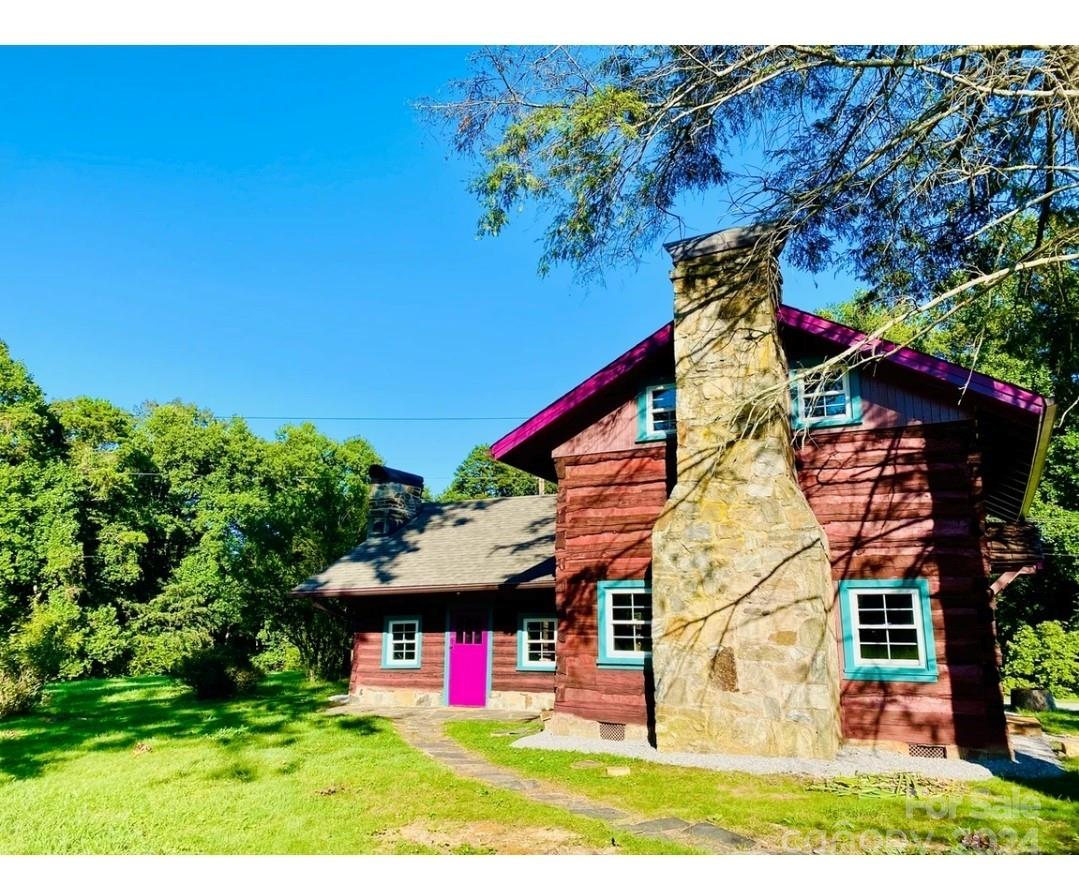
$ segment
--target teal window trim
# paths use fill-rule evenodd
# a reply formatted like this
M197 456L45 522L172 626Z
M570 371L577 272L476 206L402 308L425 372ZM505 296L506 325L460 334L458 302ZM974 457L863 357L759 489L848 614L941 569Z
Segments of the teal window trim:
M487 622L487 634L486 638L487 646L486 683L485 705L489 704L493 688L493 657L495 641L494 626L494 612L493 607L486 608Z
M602 580L597 583L597 606L598 648L597 665L603 668L641 670L651 658L651 652L630 652L614 653L609 648L609 637L610 629L608 613L609 592L613 590L633 589L646 591L650 596L652 588L643 580Z
M858 425L862 423L863 411L859 371L855 369L847 369L843 375L849 404L848 415L824 418L806 419L802 417L802 395L803 383L798 377L798 370L809 369L823 362L825 357L799 359L791 363L789 375L791 386L791 418L792 428L796 430L813 428L837 427Z
M528 671L553 672L556 668L556 662L530 662L527 658L527 633L525 623L530 620L542 620L555 622L555 644L557 648L557 616L553 613L530 613L519 615L517 637L517 671Z
M451 634L450 630L451 620L451 608L447 606L444 613L444 636L443 659L443 677L442 700L442 705L449 705L449 700L450 654L450 648Z
M419 669L422 665L422 649L423 633L422 618L417 615L387 615L384 619L384 625L382 638L381 669ZM400 661L393 661L391 657L392 642L391 625L397 622L416 622L416 652L414 660Z
M652 429L650 400L652 392L658 389L674 388L674 381L665 381L645 386L638 395L637 402L637 443L666 440L675 434L675 429L656 431Z
M839 582L839 599L843 639L844 677L853 680L929 683L938 681L938 673L931 613L928 582L923 578L908 579L860 579L844 580ZM923 664L917 665L859 664L856 652L856 642L853 616L856 611L854 599L856 592L864 590L883 590L900 589L915 592L915 611L920 614L920 639Z

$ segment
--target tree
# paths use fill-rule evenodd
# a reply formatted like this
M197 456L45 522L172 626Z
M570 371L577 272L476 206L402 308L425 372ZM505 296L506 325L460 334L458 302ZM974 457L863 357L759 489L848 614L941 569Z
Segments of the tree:
M540 492L540 480L532 475L496 461L492 456L488 445L480 444L475 447L456 469L451 482L440 498L445 502L512 496L534 495ZM553 492L553 485L545 484L544 491Z
M6 345L0 341L0 638L26 613L33 602L53 590L78 582L83 566L77 539L78 528L73 481L65 463L63 433L43 394L24 365L13 359Z
M1079 259L1079 162L1079 48L1056 46L647 46L606 48L537 47L484 50L474 57L471 77L456 84L450 102L424 101L422 108L452 128L455 148L479 160L473 188L482 205L479 232L495 235L508 224L514 209L531 200L550 211L540 269L565 261L584 274L600 274L610 262L636 259L660 237L680 228L679 203L687 194L704 193L713 204L718 226L750 219L770 222L772 243L785 242L787 259L808 270L845 265L868 283L881 298L904 307L888 324L905 322L935 308L970 304L1017 272L1032 278ZM1014 243L1016 229L1033 221L1036 230L1021 255L1006 257L984 248L986 231Z
M0 658L8 688L18 689L26 675L41 678L168 670L184 657L211 646L226 646L244 656L258 652L277 662L301 660L313 673L339 675L347 647L344 622L287 596L289 589L361 540L366 526L368 468L379 456L360 437L337 443L308 425L282 428L273 441L258 437L240 420L223 421L189 403L146 404L133 414L102 399L83 397L49 404L28 372L0 343Z
M1005 648L1022 626L1053 620L1073 623L1079 615L1079 269L1061 265L1052 273L1035 277L1013 276L978 303L953 311L937 308L920 322L912 323L909 318L891 327L897 341L918 339L920 348L937 356L1055 398L1061 407L1046 461L1045 471L1031 509L1031 519L1038 525L1047 554L1044 568L1034 576L1022 578L1010 585L997 604L998 625ZM851 299L825 309L825 315L868 332L901 315L904 307L889 303L874 293L864 291ZM1022 240L1014 244L990 243L985 246L1013 256L1024 248ZM1035 223L1029 223L1019 236L1029 239L1035 236Z

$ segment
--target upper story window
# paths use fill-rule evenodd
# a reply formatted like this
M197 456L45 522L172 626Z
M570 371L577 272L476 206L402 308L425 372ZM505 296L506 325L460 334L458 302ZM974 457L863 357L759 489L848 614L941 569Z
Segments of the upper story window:
M638 397L638 442L645 441L662 440L673 434L676 429L676 390L673 382L646 386Z
M862 416L859 379L857 371L837 367L822 374L806 376L805 371L813 366L814 362L796 363L791 372L792 425L795 429L859 424Z
M422 645L422 636L421 619L417 616L387 617L383 634L382 659L381 664L383 668L417 668L421 667Z
M932 624L927 582L923 579L903 580L848 580L840 582L840 602L844 641L844 677L855 679L926 682L935 681L937 676Z
M651 589L641 580L612 580L598 582L599 664L608 666L639 667L651 656L652 642L651 626L652 616Z
M518 633L518 670L545 671L554 671L556 662L557 628L557 618L553 615L525 615L520 617Z

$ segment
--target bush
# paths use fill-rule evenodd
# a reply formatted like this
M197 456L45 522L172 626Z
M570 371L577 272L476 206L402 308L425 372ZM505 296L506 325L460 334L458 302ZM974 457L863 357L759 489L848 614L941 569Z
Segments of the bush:
M261 650L251 658L252 664L261 671L266 672L296 671L304 668L304 663L299 649L281 633L264 629L256 636Z
M1019 627L1007 646L1003 673L1005 688L1009 690L1018 687L1037 687L1047 690L1055 696L1068 695L1079 690L1079 630L1068 630L1061 622L1047 621L1034 626L1024 625Z
M27 617L17 626L10 639L10 655L22 668L30 670L48 680L77 678L92 674L107 674L120 663L127 650L115 607L108 605L84 610L67 592L56 590L44 600L33 604Z
M132 674L137 675L176 674L184 661L202 651L211 640L207 633L196 629L153 633L147 630L145 626L137 623L131 631L131 644L132 656L129 669Z
M0 664L0 720L15 715L27 713L37 705L43 696L44 681L37 672L27 669L17 669L9 665Z
M48 679L79 677L89 670L89 664L81 656L83 643L82 612L77 603L62 591L55 591L45 600L34 603L28 616L18 627L11 639L11 651L22 670L29 670Z
M211 647L190 654L182 659L172 671L173 675L192 689L198 699L224 699L253 690L262 675L241 653L226 647Z

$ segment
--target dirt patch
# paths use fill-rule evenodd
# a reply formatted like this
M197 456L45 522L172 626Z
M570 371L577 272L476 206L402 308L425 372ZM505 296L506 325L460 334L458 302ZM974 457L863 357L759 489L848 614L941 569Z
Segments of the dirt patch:
M541 854L545 855L617 853L617 847L597 849L586 844L580 836L568 830L552 827L524 827L483 820L472 822L434 822L416 821L401 828L385 833L381 836L386 849L392 850L394 846L401 843L425 847L440 853L482 853L520 855Z

